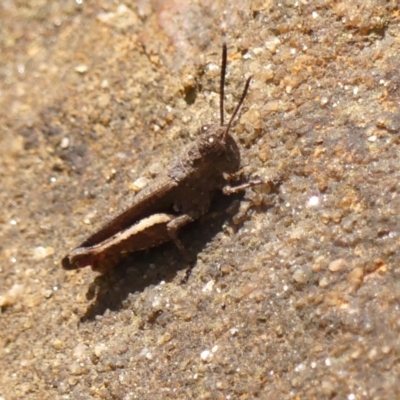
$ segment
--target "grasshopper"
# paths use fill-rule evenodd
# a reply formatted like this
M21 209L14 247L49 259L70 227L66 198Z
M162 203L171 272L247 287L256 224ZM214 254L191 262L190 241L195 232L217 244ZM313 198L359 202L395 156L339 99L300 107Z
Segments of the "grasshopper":
M157 176L133 198L132 203L119 214L90 236L62 259L62 267L67 270L76 269L90 265L94 271L105 273L116 266L126 254L154 247L168 241L172 240L183 254L188 255L178 236L179 229L197 219L208 211L215 192L222 189L224 194L231 194L247 188L255 183L249 182L236 187L228 186L226 177L238 172L240 168L240 153L238 145L230 133L233 122L247 94L251 80L251 76L247 80L242 95L227 125L224 125L224 93L227 59L227 46L223 44L220 84L220 124L207 124L202 126L196 140L188 146L182 154L168 166L166 170Z

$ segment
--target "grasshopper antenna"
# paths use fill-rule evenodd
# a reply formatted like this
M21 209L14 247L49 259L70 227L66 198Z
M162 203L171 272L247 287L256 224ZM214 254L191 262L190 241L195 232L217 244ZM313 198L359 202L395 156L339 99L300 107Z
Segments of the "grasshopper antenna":
M226 74L227 56L227 47L226 43L223 44L222 57L221 71L220 88L220 125L223 126L224 124L224 96L225 78Z
M232 123L238 112L243 103L248 91L250 83L252 79L252 76L250 76L247 80L241 97L230 119L225 132L224 136L224 140L226 140L228 134L231 127Z

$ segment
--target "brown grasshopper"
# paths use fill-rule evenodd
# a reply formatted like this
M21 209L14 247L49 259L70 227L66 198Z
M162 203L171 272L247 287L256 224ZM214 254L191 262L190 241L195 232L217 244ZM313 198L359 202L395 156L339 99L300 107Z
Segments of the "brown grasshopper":
M91 265L93 270L104 273L115 267L126 254L150 248L171 240L175 243L182 253L186 255L184 247L178 237L178 230L207 212L215 192L222 189L225 194L230 194L246 188L255 183L249 182L234 188L227 185L225 176L238 172L240 167L240 153L236 140L229 134L232 124L245 98L249 88L251 77L247 79L242 95L227 125L224 125L224 92L227 58L227 49L225 43L223 47L220 86L220 124L208 124L201 127L199 135L195 142L189 145L178 159L172 162L169 167L133 198L132 204L85 240L62 260L63 269L70 270Z

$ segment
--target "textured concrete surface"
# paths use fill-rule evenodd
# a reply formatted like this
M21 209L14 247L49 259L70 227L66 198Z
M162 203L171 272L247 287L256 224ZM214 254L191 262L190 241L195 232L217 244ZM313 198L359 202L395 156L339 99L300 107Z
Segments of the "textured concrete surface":
M0 149L1 201L0 234L0 399L286 399L396 399L400 390L400 293L399 236L400 232L399 163L400 93L400 11L396 1L257 1L223 2L140 1L133 3L84 1L56 3L34 0L27 2L2 1L0 7ZM203 122L218 121L218 84L221 44L226 41L229 47L226 111L231 113L248 75L254 76L244 112L233 131L242 147L244 174L271 181L236 198L217 197L209 214L182 232L182 240L197 260L188 281L184 282L187 265L172 244L132 256L108 276L98 276L89 269L71 273L61 270L60 259L132 198L140 181L152 179L192 139Z

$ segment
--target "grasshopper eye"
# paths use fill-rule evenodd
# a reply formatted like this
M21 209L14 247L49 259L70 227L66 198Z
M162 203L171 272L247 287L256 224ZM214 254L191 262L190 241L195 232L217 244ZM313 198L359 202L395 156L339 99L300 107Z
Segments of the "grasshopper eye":
M206 124L208 125L203 125L200 130L200 134L208 136L211 135L215 135L220 127L216 124Z
M200 135L204 136L208 136L208 135L212 134L212 124L206 124L208 125L203 125L200 129Z

